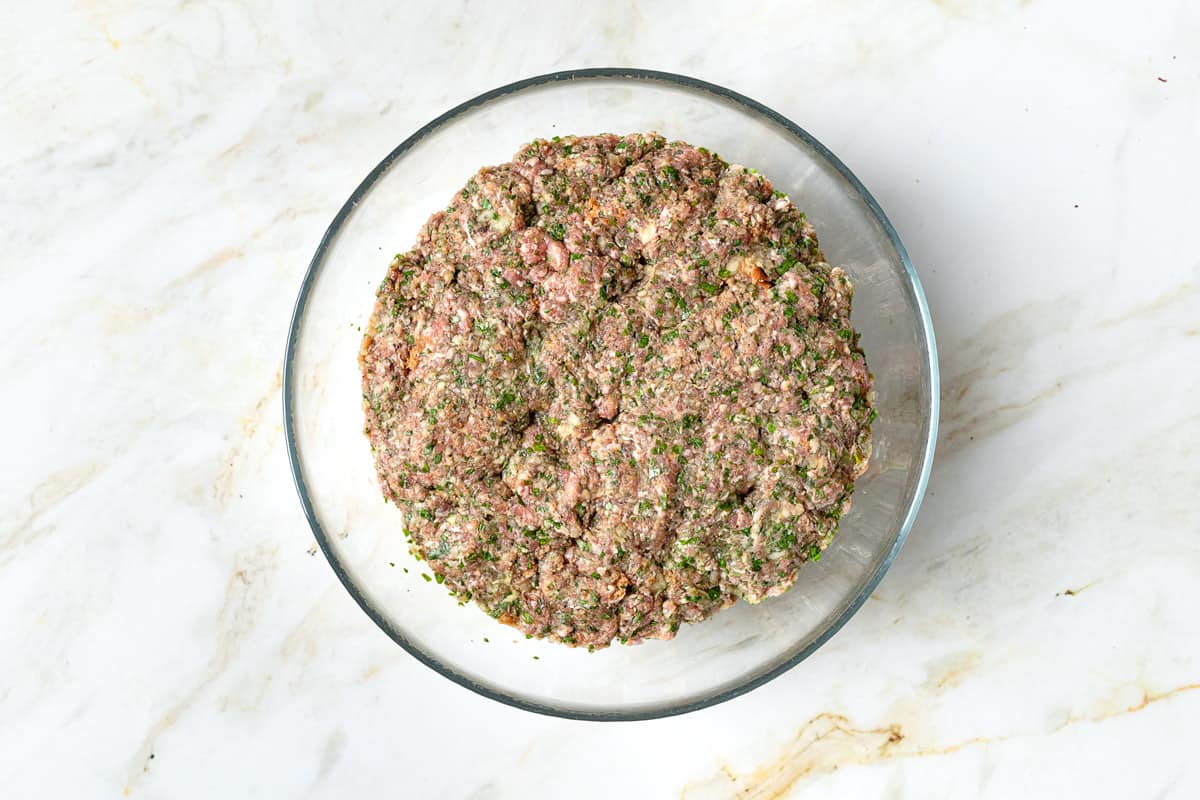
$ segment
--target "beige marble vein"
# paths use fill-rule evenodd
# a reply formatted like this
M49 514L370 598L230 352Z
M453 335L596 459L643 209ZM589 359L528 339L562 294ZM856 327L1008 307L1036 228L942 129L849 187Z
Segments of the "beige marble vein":
M729 796L744 800L767 800L795 796L800 784L849 766L891 759L929 758L955 754L967 748L985 747L1012 739L1015 735L995 737L976 737L948 744L927 745L910 741L899 722L880 728L862 729L854 727L845 717L825 714L811 719L801 727L783 751L748 774L739 774L723 766L720 776L684 789L680 797ZM1071 717L1049 730L1022 735L1042 737L1054 735L1072 725L1101 723L1107 720L1138 712L1151 705L1200 688L1200 683L1193 683L1158 692L1142 689L1141 700L1130 705L1117 700L1113 709L1082 717Z

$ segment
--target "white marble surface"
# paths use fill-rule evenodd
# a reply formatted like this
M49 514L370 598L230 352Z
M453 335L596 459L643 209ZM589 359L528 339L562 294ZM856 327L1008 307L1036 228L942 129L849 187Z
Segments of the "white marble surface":
M1189 2L790 2L774 11L716 3L700 14L666 3L546 4L553 20L542 34L508 20L507 4L460 1L417 6L385 3L28 3L9 7L0 37L0 603L0 794L6 797L293 797L518 798L562 796L555 783L576 782L575 798L1200 797L1200 119L1200 5ZM942 434L928 498L908 544L876 593L829 645L778 681L715 709L653 723L589 724L539 717L474 696L421 666L373 627L313 548L291 484L281 436L280 365L290 308L315 243L351 188L397 142L439 112L494 85L563 66L634 65L684 72L741 90L798 121L845 159L887 209L920 269L937 324L944 380Z

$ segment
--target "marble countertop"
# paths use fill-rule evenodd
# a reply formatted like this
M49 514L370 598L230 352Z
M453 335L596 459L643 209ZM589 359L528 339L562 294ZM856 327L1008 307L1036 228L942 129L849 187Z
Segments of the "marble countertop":
M0 771L8 797L305 797L520 798L560 796L660 798L1200 797L1200 246L1200 4L965 0L786 4L778 9L631 3L545 6L554 19L541 29L510 20L507 4L438 4L130 3L20 4L0 27L0 335ZM499 84L557 68L626 65L677 71L735 88L796 119L852 167L890 215L920 271L936 323L943 377L941 436L928 494L907 546L864 608L817 654L764 688L703 712L639 724L580 723L528 714L473 695L414 661L365 618L316 551L290 481L281 430L280 365L291 305L316 243L350 190L399 140L448 107Z

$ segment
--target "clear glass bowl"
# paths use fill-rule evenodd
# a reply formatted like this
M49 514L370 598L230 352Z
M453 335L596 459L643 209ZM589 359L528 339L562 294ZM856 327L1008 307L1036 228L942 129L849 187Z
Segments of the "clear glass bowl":
M796 124L756 102L718 86L676 75L624 69L590 69L540 76L490 91L433 120L397 147L361 183L334 219L313 258L298 297L287 346L284 375L285 433L298 494L317 540L340 580L366 613L403 648L439 673L478 693L527 710L574 718L613 720L654 718L707 707L757 687L803 660L838 630L864 601L889 567L913 523L930 471L937 426L938 374L932 326L920 283L897 234L867 190L835 156ZM532 639L496 622L473 606L460 607L440 586L421 577L425 567L408 554L397 508L382 501L364 428L357 355L376 289L394 253L411 248L419 227L482 165L505 162L528 140L562 134L649 132L708 147L729 161L758 168L808 213L829 262L845 267L856 286L853 319L875 379L878 417L873 427L874 455L831 547L820 561L804 566L792 591L754 607L741 602L700 625L682 627L676 639L588 652Z

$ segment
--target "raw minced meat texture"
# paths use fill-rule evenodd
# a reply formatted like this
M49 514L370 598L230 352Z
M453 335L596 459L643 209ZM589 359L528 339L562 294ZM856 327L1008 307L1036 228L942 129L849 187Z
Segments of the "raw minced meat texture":
M825 264L812 226L791 201L755 170L728 164L711 151L651 134L535 139L506 164L482 168L420 231L415 248L394 257L380 288L360 354L366 427L384 496L400 507L412 550L453 594L530 635L588 647L674 636L681 623L698 623L740 598L755 603L789 589L803 563L818 558L833 536L870 452L871 377L850 320L852 287L843 270Z

